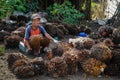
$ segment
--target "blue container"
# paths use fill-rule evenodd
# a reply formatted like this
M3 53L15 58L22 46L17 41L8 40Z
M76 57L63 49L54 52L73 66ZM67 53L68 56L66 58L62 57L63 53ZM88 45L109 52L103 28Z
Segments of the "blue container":
M80 37L87 37L87 34L85 32L81 32L77 35Z

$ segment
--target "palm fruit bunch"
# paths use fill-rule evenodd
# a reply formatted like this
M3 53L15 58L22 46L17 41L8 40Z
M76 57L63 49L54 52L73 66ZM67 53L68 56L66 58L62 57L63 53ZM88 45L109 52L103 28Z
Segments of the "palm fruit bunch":
M63 48L63 47L59 45L55 47L52 49L53 56L57 56L61 57L63 54L64 53Z
M68 72L68 74L73 74L77 73L78 69L77 61L78 62L77 54L79 51L75 49L73 49L66 51L63 55L63 57L66 62L68 67L67 66Z
M25 33L25 29L27 28L24 27L20 27L18 28L10 33L12 34L10 35L17 35L23 38L24 38Z
M64 35L68 35L69 31L64 27L65 26L61 24L57 26L62 32L63 30Z
M87 34L91 34L92 31L91 28L87 27L85 30L86 35Z
M61 77L67 75L67 65L65 61L62 57L55 57L51 59L49 64L48 65L48 73L53 77Z
M35 75L33 67L30 63L30 62L24 59L18 59L20 60L16 60L12 66L12 70L14 74L15 74L19 77L22 78L31 77Z
M73 48L73 47L70 43L62 42L57 45L63 49L63 52L65 52Z
M75 54L77 54L78 62L78 69L79 71L83 70L81 66L82 63L89 58L90 58L90 54L89 50L83 49L81 50L80 50Z
M35 58L30 61L32 65L34 73L38 75L40 75L44 73L45 71L45 66L44 61L42 57L37 57Z
M71 49L72 49L72 47L69 43L61 42L60 43L56 45L55 43L56 46L54 46L51 48L45 48L44 50L46 54L44 58L46 59L50 59L56 56L57 56L61 57L63 54L65 52Z
M28 59L25 55L24 55L20 53L10 53L8 56L7 60L8 62L9 67L11 68L15 61L21 59L29 60Z
M78 58L78 62L81 63L89 58L90 58L90 51L85 49L81 50L80 50L76 53Z
M111 26L101 26L98 30L99 34L103 37L110 37L111 36L113 31L113 27Z
M86 38L83 42L84 48L89 49L95 44L94 40L90 38Z
M92 58L96 58L98 60L105 62L109 61L112 57L111 50L103 43L99 43L94 45L93 46L90 51L91 51L91 56Z
M74 45L74 49L75 48L79 50L85 49L84 48L84 44L80 42L76 42Z
M97 32L93 32L88 36L93 39L94 39L94 40L102 38L101 37L101 35Z
M67 24L64 25L65 27L68 31L70 35L77 35L79 32L79 27L76 25L65 25Z
M94 43L99 43L100 42L99 38L100 40L101 36L98 32L93 32L88 36L91 38L96 42Z
M48 23L44 25L43 25L48 33L53 37L57 36L59 38L64 38L64 31L63 33L62 29L60 29L57 23Z
M113 30L112 37L113 40L112 40L115 45L116 45L120 44L120 28L116 28Z
M79 29L80 32L85 32L86 29L88 27L84 25L81 25Z
M79 50L84 48L89 49L95 44L94 40L90 39L92 38L82 37L78 37L80 38L73 39L69 39L69 43L72 43L75 48L79 49Z
M120 49L112 49L112 59L109 61L112 63L119 64L119 68L120 66Z
M55 56L52 51L51 49L50 51L46 52L45 53L44 57L42 57L46 60L49 60L53 58Z
M14 69L14 75L15 73L18 77L23 78L28 78L34 76L35 74L31 65L26 65L24 66L20 66Z
M1 32L0 30L0 41L3 42L4 40L5 35L6 36L10 36L10 33L6 31L2 30Z
M13 35L11 36L5 36L4 43L6 48L18 48L19 42L23 39L19 36L17 35Z
M18 67L24 65L29 65L29 61L24 59L20 59L16 60L13 64L11 68L13 70Z
M102 61L97 60L93 58L90 58L86 60L82 63L82 66L83 70L89 74L94 75L92 76L97 76L101 74L103 72L104 72L105 67L106 69L106 64L101 62Z
M114 44L110 38L106 38L108 39L104 39L103 42L106 46L110 47L114 46Z

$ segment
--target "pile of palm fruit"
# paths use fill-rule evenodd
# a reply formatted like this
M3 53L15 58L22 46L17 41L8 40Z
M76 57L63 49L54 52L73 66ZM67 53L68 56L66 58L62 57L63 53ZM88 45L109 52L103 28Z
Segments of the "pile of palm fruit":
M58 77L65 76L69 74L74 74L78 72L80 67L87 73L93 75L93 76L97 76L103 73L107 75L113 76L118 75L120 74L120 49L119 51L120 45L120 29L118 28L114 28L110 26L103 26L99 28L97 32L91 33L90 29L85 28L87 27L76 28L75 24L70 26L66 24L57 24L53 23L51 24L45 24L44 26L50 35L54 37L55 37L57 34L58 38L62 38L67 34L75 35L79 33L80 32L86 31L89 34L91 34L87 37L80 37L73 39L69 39L68 43L66 42L61 42L57 44L58 45L54 47L49 50L44 51L42 48L42 52L43 51L46 53L44 57L40 57L33 59L31 59L24 55L15 53L16 54L10 54L8 57L8 66L9 64L11 70L17 75L21 77L28 77L42 74L46 73L53 77ZM5 45L9 47L16 47L19 43L23 37L23 36L25 32L25 28L21 27L23 28L16 29L18 30L12 32L12 36L7 33L4 35L9 35L9 37L5 37ZM46 39L41 40L42 42L40 43L44 48L49 46L50 41ZM40 46L40 44L39 46L37 42L35 46L38 45L38 49ZM22 34L18 32L22 32L23 34ZM34 43L34 39L33 42L30 43ZM71 30L75 29L74 30L74 31ZM74 29L73 27L74 25Z

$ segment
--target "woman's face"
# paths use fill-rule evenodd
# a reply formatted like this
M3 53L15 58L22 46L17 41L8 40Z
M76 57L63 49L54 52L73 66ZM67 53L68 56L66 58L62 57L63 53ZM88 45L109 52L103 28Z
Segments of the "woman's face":
M38 27L40 23L40 19L38 17L37 19L33 19L32 23L34 27Z

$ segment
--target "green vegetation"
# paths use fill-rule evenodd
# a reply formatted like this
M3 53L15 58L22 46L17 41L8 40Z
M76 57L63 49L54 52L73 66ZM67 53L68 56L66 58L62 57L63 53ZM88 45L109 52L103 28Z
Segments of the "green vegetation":
M13 10L11 5L10 5L5 1L7 0L1 0L0 3L0 19L4 18L5 17L10 15Z
M0 3L0 20L11 15L14 11L23 12L23 13L32 12L44 11L45 10L47 11L49 15L52 20L57 20L65 23L72 24L80 24L81 20L84 17L85 20L87 14L86 14L85 10L86 9L86 5L90 3L85 3L88 1L86 0L81 0L73 1L65 0L62 4L62 0L57 0L50 2L48 1L50 0L1 0ZM104 9L103 9L104 7L103 3L91 1L91 7L89 13L88 11L88 15L90 12L90 18L95 19L97 17L99 18L104 17L103 12L104 14ZM78 10L82 10L83 12L83 13L80 13ZM78 2L82 2L81 3L76 5L77 4L74 4ZM103 4L103 7L100 6L102 6ZM74 8L76 7L77 9ZM84 13L85 13L85 14L82 14ZM79 6L79 9L78 8Z
M38 0L26 0L24 3L25 8L25 12L35 12L33 11L37 12L39 10L39 6L40 2L39 4Z
M72 24L80 24L80 21L83 16L85 15L79 12L79 11L75 9L69 1L65 1L64 3L60 5L60 4L55 3L47 8L47 12L48 12L52 19L57 19L65 23Z
M0 19L1 19L10 15L15 11L19 11L24 12L25 10L25 6L24 8L25 4L25 0L1 0L0 3Z
M0 56L4 55L5 51L5 47L4 46L0 46Z

